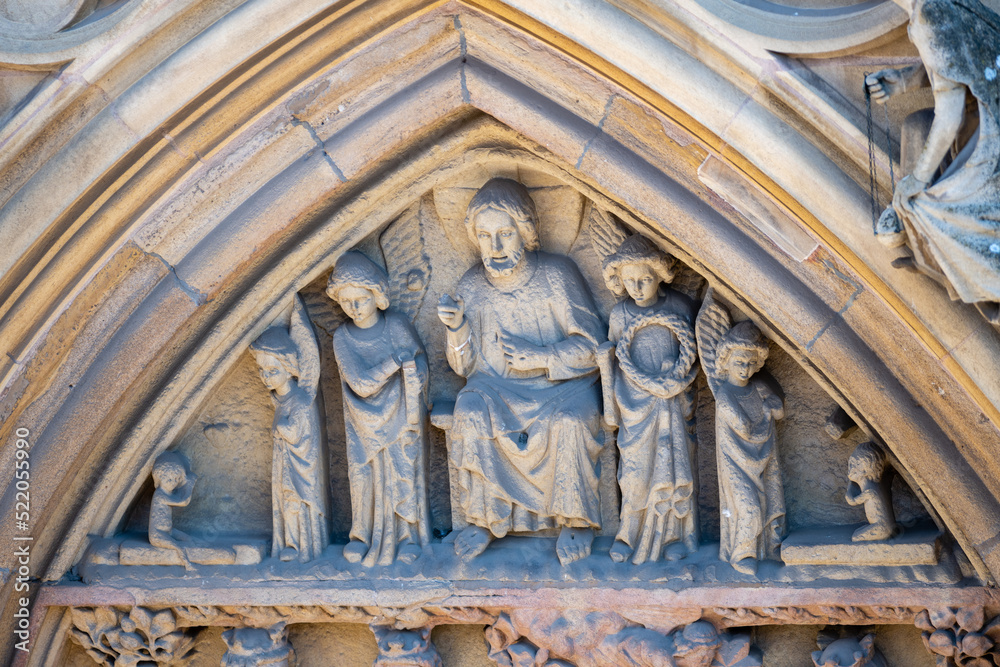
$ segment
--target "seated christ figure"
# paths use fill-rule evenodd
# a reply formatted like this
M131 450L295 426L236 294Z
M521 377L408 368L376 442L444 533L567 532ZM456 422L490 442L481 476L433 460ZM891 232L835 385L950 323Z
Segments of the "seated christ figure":
M468 560L482 553L492 540L512 532L524 533L559 527L557 554L563 565L587 556L600 521L597 462L600 451L598 371L594 352L607 335L585 280L571 258L540 252L535 206L525 187L512 180L495 178L486 183L472 199L464 223L483 260L460 280L455 297L443 295L438 315L447 328L447 358L453 370L468 381L457 397L451 434L452 454L459 479L460 504L470 524L456 536L455 551Z

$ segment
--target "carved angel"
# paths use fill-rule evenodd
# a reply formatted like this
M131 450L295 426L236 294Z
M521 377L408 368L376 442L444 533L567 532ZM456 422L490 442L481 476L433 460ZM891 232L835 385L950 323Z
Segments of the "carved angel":
M776 421L784 415L783 398L758 374L768 355L767 341L752 322L744 321L732 326L729 313L715 301L710 289L698 315L696 327L698 348L710 388L716 400L716 443L720 498L720 559L731 563L738 572L755 575L758 559L778 559L780 543L785 531L785 510L782 484L776 445Z
M693 301L678 291L663 286L673 280L675 261L639 234L623 238L611 253L607 250L624 234L616 233L616 222L594 207L591 218L591 238L596 251L602 256L606 285L618 296L626 296L611 311L608 340L599 350L605 394L606 421L619 427L617 443L620 454L618 478L622 496L620 528L610 552L612 559L621 563L631 556L633 564L664 557L674 561L698 550L698 528L694 460L695 440L689 426L693 410L692 384L697 374Z
M272 495L273 529L272 554L284 561L298 560L304 562L317 558L329 544L329 511L327 473L328 465L317 397L320 366L318 344L301 297L295 296L289 327L273 327L264 332L249 348L259 367L262 381L271 392L275 413L272 429L274 440L272 467Z
M370 565L389 565L396 559L412 563L429 542L429 520L426 485L426 429L428 366L425 350L407 315L388 309L389 278L383 270L358 251L342 254L329 280L326 294L340 305L351 321L335 329L333 347L341 377L352 506L351 542L343 549L346 560Z

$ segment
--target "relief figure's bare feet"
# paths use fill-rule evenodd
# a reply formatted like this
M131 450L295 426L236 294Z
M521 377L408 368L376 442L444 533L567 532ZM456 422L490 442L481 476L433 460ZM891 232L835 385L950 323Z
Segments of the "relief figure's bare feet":
M420 546L414 543L407 543L400 547L397 554L397 560L406 564L410 564L416 561L422 553Z
M610 550L609 554L612 560L617 563L623 563L632 555L633 551L631 547L625 542L620 540L616 540Z
M455 540L454 546L456 554L464 560L468 561L483 553L494 537L489 530L475 525L469 525L460 532Z
M350 563L360 563L368 551L368 545L367 545L359 540L352 540L343 548L343 554L346 560Z
M561 531L557 540L556 551L561 564L566 565L590 555L595 532L590 528L575 528L564 526Z

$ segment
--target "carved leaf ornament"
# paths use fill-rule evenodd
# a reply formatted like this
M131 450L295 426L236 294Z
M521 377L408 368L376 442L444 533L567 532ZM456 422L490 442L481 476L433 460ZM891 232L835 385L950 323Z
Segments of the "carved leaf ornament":
M1000 663L1000 617L994 618L986 625L983 607L967 607L958 609L948 608L940 610L926 610L917 615L915 623L922 632L922 639L926 647L936 657L936 664L940 667L949 667L953 665L964 667L999 667Z
M107 608L79 608L72 611L73 628L70 634L98 664L114 667L137 667L151 664L186 665L194 656L195 634L177 628L176 618L171 610L153 612L136 606L129 613Z
M670 398L677 395L689 386L698 370L694 365L697 354L694 333L689 323L677 314L660 313L644 313L632 321L622 334L616 353L623 374L636 385L660 398ZM680 348L678 358L671 367L658 374L649 374L639 369L631 358L630 352L632 339L638 330L651 325L663 326L672 332L679 341Z

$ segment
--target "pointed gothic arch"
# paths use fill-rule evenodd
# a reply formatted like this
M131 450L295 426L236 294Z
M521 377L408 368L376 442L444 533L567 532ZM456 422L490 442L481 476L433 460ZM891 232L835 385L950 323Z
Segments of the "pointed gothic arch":
M217 381L295 293L329 270L334 259L455 173L501 157L538 166L618 215L695 268L754 320L861 424L888 446L985 581L999 572L1000 472L991 457L1000 442L987 368L976 368L952 352L977 327L970 314L941 299L906 303L919 286L892 280L845 220L867 210L866 192L853 181L861 147L824 147L816 122L743 91L739 57L719 53L700 59L673 43L669 25L654 25L681 74L639 76L585 44L606 12L619 11L611 33L622 37L637 21L609 5L582 22L551 23L506 3L360 1L338 5L249 2L220 17L182 13L93 82L33 110L50 117L35 125L22 109L7 140L19 158L6 161L0 224L28 217L34 222L6 239L17 251L0 281L0 340L5 348L1 436L8 443L18 427L30 429L35 488L33 566L40 579L57 582L79 562L93 537L115 533L157 454L171 445ZM32 621L45 641L56 642L59 618L39 615ZM828 189L842 199L831 212L811 188ZM703 90L670 90L665 84L700 77ZM6 580L4 618L11 623L14 578ZM12 479L2 500L10 516L16 489ZM804 173L788 179L787 160ZM57 593L51 608L69 604ZM964 336L945 331L948 319Z

